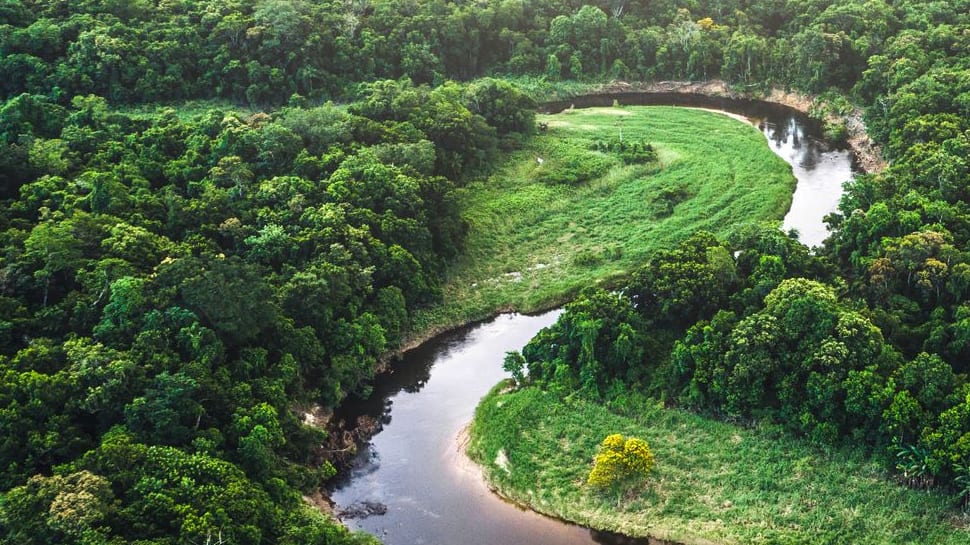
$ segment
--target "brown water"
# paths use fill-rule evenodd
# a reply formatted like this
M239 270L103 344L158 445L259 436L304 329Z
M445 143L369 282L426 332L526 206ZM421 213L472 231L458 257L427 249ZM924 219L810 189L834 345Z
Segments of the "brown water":
M501 363L506 351L519 349L539 331L558 319L559 310L536 316L502 315L488 322L446 334L405 355L392 372L377 379L371 399L346 403L338 416L352 422L359 415L369 415L382 421L382 431L358 452L351 469L341 476L331 492L338 511L369 505L382 514L344 519L348 526L375 534L387 545L441 544L484 545L546 544L550 545L643 544L648 542L591 530L539 515L507 503L488 491L477 468L463 456L458 441L461 430L470 421L479 399L505 376ZM783 228L798 228L803 243L818 246L827 234L820 219L835 209L843 184L853 173L850 152L824 143L818 124L789 108L758 102L691 98L651 95L613 96L587 97L575 106L611 105L615 97L623 104L663 104L717 109L741 116L763 131L771 148L792 165L798 184ZM548 105L551 112L571 105Z
M371 532L390 545L420 544L509 545L534 543L565 544L617 543L581 527L544 517L502 501L487 489L477 467L465 458L459 443L460 432L471 419L477 402L488 390L506 376L501 366L505 351L519 349L543 327L553 324L561 311L556 310L537 316L504 314L489 322L446 334L407 354L390 375L380 377L370 400L360 403L357 414L381 415L384 429L358 454L351 470L338 482L332 496L339 510L368 502L386 507L387 513L344 521L351 527Z

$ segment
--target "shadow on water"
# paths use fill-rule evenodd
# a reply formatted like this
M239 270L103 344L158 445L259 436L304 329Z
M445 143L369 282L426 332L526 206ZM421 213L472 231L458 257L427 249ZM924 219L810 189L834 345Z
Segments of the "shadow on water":
M461 543L465 545L593 545L660 545L664 541L634 538L596 531L539 515L502 500L486 487L478 467L466 459L459 439L482 395L506 376L501 366L506 351L521 349L540 329L555 322L560 310L533 316L511 314L445 334L408 353L393 368L393 372L377 377L370 398L346 401L334 417L351 423L364 416L378 421L380 432L359 449L350 467L333 483L332 498L348 526L373 533L389 545ZM791 164L798 183L783 229L798 229L802 243L819 246L827 233L820 219L836 208L843 184L853 173L851 153L825 143L820 124L790 108L759 102L677 95L603 95L546 105L547 112L571 107L610 106L615 98L622 105L671 105L723 110L745 118L764 134L771 149Z

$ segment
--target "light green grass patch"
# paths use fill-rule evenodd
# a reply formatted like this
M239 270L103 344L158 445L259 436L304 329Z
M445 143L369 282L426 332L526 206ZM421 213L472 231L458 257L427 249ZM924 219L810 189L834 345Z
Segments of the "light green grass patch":
M947 497L934 492L913 491L890 481L878 464L851 450L823 450L784 434L748 429L649 404L623 417L601 406L579 400L563 400L552 394L531 388L511 393L490 393L479 406L471 429L470 456L484 467L487 478L501 494L544 513L595 528L639 536L649 535L689 544L782 544L839 543L864 545L915 544L970 544L967 520L954 518ZM657 461L645 486L616 493L599 493L584 484L600 441L612 432L647 439ZM494 461L501 450L504 468L498 468Z
M577 109L538 118L550 128L529 141L527 148L510 154L494 174L461 190L462 215L470 225L466 252L448 269L442 305L416 315L414 331L428 331L486 317L498 310L533 311L560 304L588 285L615 285L658 249L672 246L702 228L724 237L750 223L780 222L790 205L795 182L789 165L773 153L757 129L724 115L696 109L657 106ZM626 165L617 156L590 150L592 142L619 139L622 131L623 138L647 141L658 150L659 165ZM605 164L605 169L594 178L575 184L543 184L544 171L563 167L572 161L582 165ZM668 209L657 198L665 191L679 191L689 196Z

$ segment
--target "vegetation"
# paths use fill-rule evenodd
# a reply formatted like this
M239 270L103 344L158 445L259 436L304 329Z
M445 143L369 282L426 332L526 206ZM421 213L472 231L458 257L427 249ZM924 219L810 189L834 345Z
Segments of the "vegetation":
M283 104L294 92L312 99L346 97L355 83L406 77L417 83L439 84L448 78L466 80L492 73L542 76L551 81L591 79L706 79L718 77L744 85L789 84L813 93L834 86L848 88L859 82L859 93L879 93L878 84L894 80L865 70L892 69L894 55L912 53L917 72L933 64L932 51L961 39L958 29L966 4L800 1L744 3L737 0L682 2L667 0L642 3L617 0L586 5L576 1L544 0L537 2L453 3L436 0L403 3L387 0L348 2L311 2L303 0L112 1L70 0L57 1L15 0L6 2L1 13L0 95L10 98L25 92L67 99L77 95L97 94L115 102L132 103L218 97L256 105ZM920 47L920 39L934 45L933 49Z
M593 466L586 481L588 485L603 489L642 481L648 476L654 465L654 457L647 443L641 439L631 437L624 439L621 434L611 434L605 438L601 444L593 462Z
M916 491L892 480L882 466L854 447L819 447L768 424L747 428L706 418L684 410L664 408L659 402L628 396L622 408L616 401L608 406L576 396L567 398L532 387L509 392L498 386L480 404L472 427L469 454L485 468L489 482L504 496L549 515L591 526L637 536L648 535L686 544L848 543L872 545L912 543L966 544L969 531L957 528L967 522L952 511L950 497L938 491ZM643 438L651 446L656 462L647 480L610 494L585 485L599 437L615 433Z
M886 339L864 309L845 300L828 283L836 272L824 256L814 256L776 230L753 231L730 247L708 233L698 233L671 250L659 251L620 293L589 289L568 305L556 324L540 332L521 352L507 355L505 368L517 376L517 383L560 401L559 411L550 414L547 402L523 397L542 406L535 414L552 415L545 424L525 417L527 408L501 417L484 410L476 416L476 437L502 436L509 460L514 450L530 451L512 435L538 429L536 441L556 442L548 436L556 418L575 423L578 431L588 428L587 406L570 400L603 404L604 415L613 409L619 422L631 418L633 427L621 428L613 421L597 431L620 429L635 435L654 425L651 416L640 421L644 395L651 393L671 404L752 427L782 430L802 438L797 448L851 448L855 455L867 454L900 472L900 481L913 488L938 488L934 495L911 495L914 516L929 505L939 510L942 501L954 508L965 505L966 489L963 442L966 435L967 376L935 354L922 353L909 360ZM523 495L551 465L527 465L515 480L493 472L508 495L544 509L542 504ZM596 528L612 527L628 519L597 519L583 510L597 510L597 499L564 490L574 482L550 482L553 494L569 494L583 509L569 511L569 520L594 520ZM850 492L844 483L800 475L801 485L837 496L865 497L876 485L866 481ZM619 504L638 521L641 509L652 512L659 527L679 525L680 514L644 508L636 496L628 496ZM902 537L861 531L851 542L895 543ZM681 448L695 458L690 463L711 464L696 458L708 443L699 439ZM690 540L726 537L685 528L676 538ZM478 438L477 457L490 462L490 440ZM964 526L947 538L961 543L969 537ZM761 534L735 534L732 539L749 543ZM772 525L781 523L787 516L773 514ZM658 441L648 437L654 444L665 445L669 435ZM841 515L838 525L855 524ZM740 435L747 429L724 425ZM706 469L684 465L683 471ZM556 463L577 465L561 458ZM737 475L751 475L737 467ZM678 429L659 427L667 433Z
M507 307L539 307L586 284L633 277L620 294L589 293L509 364L522 377L558 396L585 397L616 407L631 392L755 427L776 425L824 448L857 442L913 487L934 487L966 510L970 445L970 311L969 104L968 3L901 0L657 1L448 3L439 0L318 2L299 0L7 0L0 4L0 538L11 543L338 543L358 540L305 506L299 494L316 489L332 472L321 431L304 424L296 407L336 405L350 393L365 395L380 357L410 332ZM866 108L865 124L893 163L887 171L850 182L819 256L769 228L723 229L742 215L773 216L785 207L769 170L752 178L745 191L766 187L768 197L706 211L718 174L746 172L723 162L689 163L690 147L624 126L628 139L655 147L614 151L620 127L599 124L606 153L568 127L578 113L531 141L534 101L500 77L508 74L538 93L612 79L723 79L749 90L778 85L827 95L836 109L848 98ZM533 268L572 271L527 282L497 282L476 292L475 279L512 278ZM512 163L486 182L479 180L499 153L512 153ZM568 193L588 200L590 207L556 209ZM928 528L927 541L963 538ZM759 476L740 472L735 480L763 484ZM710 116L716 130L741 127ZM615 219L641 217L638 231ZM599 434L630 430L616 422ZM649 193L625 194L661 180ZM745 137L724 132L724 146ZM889 517L885 528L909 527Z
M531 102L506 83L485 79L472 85L414 86L406 82L376 82L351 105L290 106L267 114L205 108L181 118L170 108L149 115L112 112L101 97L77 96L67 108L44 96L21 95L5 103L0 113L3 142L25 150L28 160L9 175L0 240L0 339L0 436L0 536L13 543L81 542L199 543L223 540L238 543L333 543L359 540L304 505L301 494L317 490L335 471L324 453L326 433L305 423L296 407L333 407L349 394L366 395L380 357L399 342L414 309L439 300L442 268L462 249L465 227L456 204L455 184L493 155L499 139L533 128ZM72 508L73 497L92 498Z
M451 264L442 287L443 305L421 312L414 321L435 326L483 318L501 307L534 310L563 302L586 286L615 282L637 268L646 257L685 238L698 229L710 229L725 237L765 220L775 225L789 207L794 183L789 166L767 149L758 130L722 115L704 111L667 107L586 108L536 118L549 127L511 155L488 179L470 183L459 193L458 204L468 228L464 251ZM592 149L617 139L621 129L626 142L650 144L660 161L628 165L619 150Z

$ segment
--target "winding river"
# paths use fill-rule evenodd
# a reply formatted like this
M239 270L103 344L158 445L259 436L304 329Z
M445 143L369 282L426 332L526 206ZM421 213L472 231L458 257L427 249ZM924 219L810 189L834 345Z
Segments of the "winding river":
M446 334L406 354L391 373L378 377L371 398L346 404L338 416L350 421L364 414L380 420L383 429L359 450L350 470L344 473L333 486L332 497L347 526L373 533L388 545L438 544L492 545L547 544L552 545L649 543L639 540L594 531L523 510L500 499L488 490L477 467L465 458L460 441L461 430L469 422L480 397L506 376L501 366L505 351L520 349L537 331L558 319L558 310L535 316L509 314ZM803 244L819 246L827 234L821 218L835 210L844 183L854 172L850 151L830 147L820 138L821 128L806 116L785 107L758 102L675 95L638 95L591 96L548 107L551 112L562 108L612 104L615 98L623 104L664 104L714 109L741 117L761 129L773 151L790 163L798 181L792 206L783 223L783 229L796 229Z

